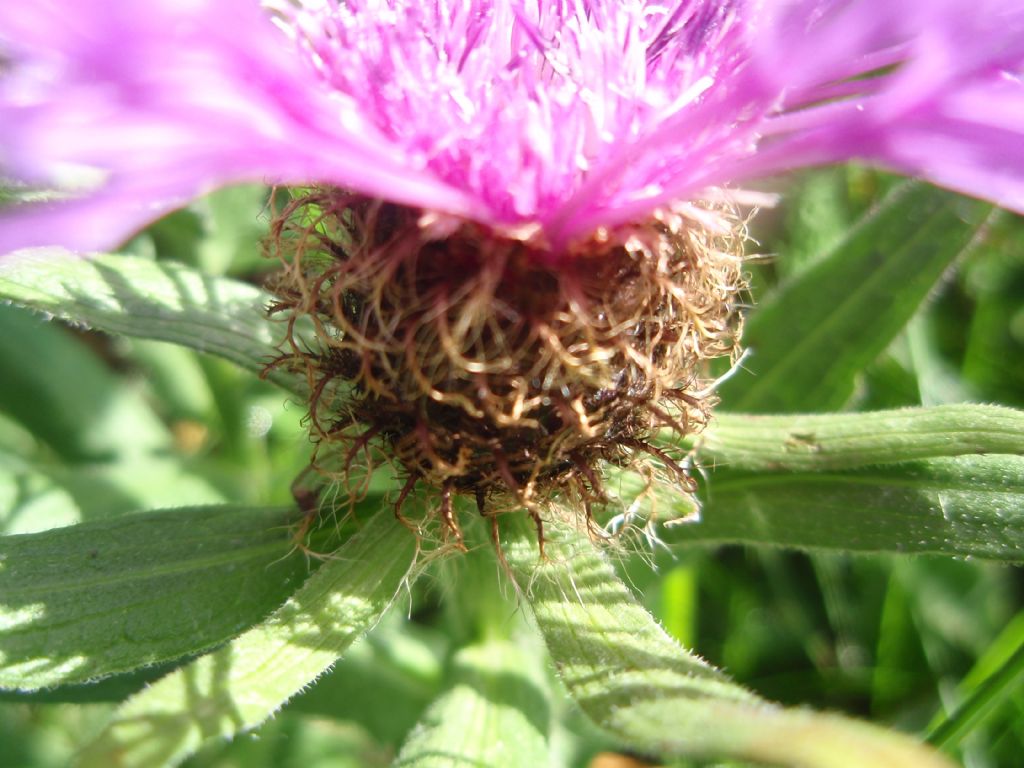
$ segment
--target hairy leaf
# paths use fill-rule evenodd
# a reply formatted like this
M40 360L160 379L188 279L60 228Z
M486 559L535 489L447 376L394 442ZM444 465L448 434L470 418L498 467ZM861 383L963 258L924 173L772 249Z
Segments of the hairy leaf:
M357 722L382 744L397 747L406 737L428 706L442 691L450 648L448 638L440 629L409 623L401 612L393 611L363 640L353 645L330 671L317 680L316 684L291 701L288 706L289 712Z
M1010 561L1024 561L1024 413L1008 408L973 405L954 405L865 413L769 416L719 413L707 431L689 444L706 479L701 495L701 514L663 529L663 538L670 542L734 542L855 551L910 552L965 555ZM653 512L662 519L682 518L693 509L692 500L669 487L655 487ZM639 478L624 472L618 479L620 491L628 501L646 489Z
M826 411L842 406L853 392L856 375L890 343L915 313L945 271L968 245L993 207L912 180L899 186L861 220L833 250L760 304L747 323L743 343L755 353L744 366L746 373L734 377L720 388L724 409L754 412Z
M226 640L261 619L283 602L308 573L305 559L295 554L290 529L295 514L284 510L217 506L178 509L130 516L28 534L0 538L0 687L23 690L79 683L194 653Z
M550 716L547 694L536 664L521 647L505 641L494 641L486 644L464 648L454 658L454 686L430 707L403 747L393 768L447 768L454 765L482 768L541 768L548 763L547 738Z
M392 601L413 564L417 549L416 539L387 509L377 514L325 562L285 604L264 621L224 647L177 670L123 703L106 729L81 755L82 767L176 765L210 739L228 737L259 725L295 694L322 674L355 640L373 626Z
M931 553L981 557L1013 562L1024 561L1024 457L968 455L836 472L766 473L714 473L699 520L672 526L664 537L667 542L738 542L865 552Z
M271 298L266 292L240 281L206 275L181 265L151 261L132 256L98 255L84 258L54 247L16 252L0 262L0 297L72 322L111 333L170 342L224 358L257 373L276 356L274 328L265 315ZM272 371L267 377L285 388L300 391L302 383L284 371Z
M733 684L726 676L675 643L635 600L605 557L586 536L572 529L549 525L545 561L538 562L536 534L520 517L507 522L502 546L511 572L530 606L560 674L571 695L589 717L628 746L648 754L746 760L781 765L837 768L870 765L875 767L948 766L944 758L904 736L840 717L778 707Z

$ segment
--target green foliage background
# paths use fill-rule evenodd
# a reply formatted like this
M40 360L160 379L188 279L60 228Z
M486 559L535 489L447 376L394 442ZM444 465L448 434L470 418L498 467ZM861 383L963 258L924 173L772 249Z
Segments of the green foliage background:
M748 341L754 353L722 388L721 418L695 447L704 505L702 522L665 528L664 545L615 559L624 580L672 636L746 687L782 704L842 712L924 737L968 766L1011 766L1024 751L1024 581L1016 564L1024 551L1024 418L1017 410L952 407L966 402L1024 408L1024 222L1019 218L926 186L852 168L816 172L791 182L782 206L755 217ZM0 269L0 294L42 310L145 339L70 328L19 306L0 306L0 528L7 537L53 530L47 538L0 538L0 652L12 658L42 649L54 659L51 666L0 664L0 765L62 766L100 734L117 703L202 650L218 647L278 607L321 563L290 551L290 484L309 460L301 407L277 386L254 375L253 356L274 339L274 329L248 314L270 262L261 257L267 190L253 187L220 191L142 232L125 250L196 305L157 307L139 298L147 277L95 262L108 285L118 281L117 306L96 301L102 287L83 280L15 288ZM438 743L478 753L482 765L506 765L487 751L503 739L515 740L524 764L587 766L599 752L625 749L657 763L665 725L653 717L646 737L644 722L618 723L572 681L572 664L558 658L559 679L510 588L500 590L493 561L482 551L432 564L364 640L357 641L332 670L251 735L206 744L187 766L440 766ZM80 635L61 635L62 617L91 602L103 607ZM229 504L200 526L176 511L124 520L138 511ZM151 648L153 666L119 665L119 645ZM160 612L178 635L111 618ZM324 526L312 548L327 552L349 533ZM934 408L920 418L860 414L910 406ZM118 566L119 537L146 550ZM556 615L531 607L550 644ZM91 525L89 541L54 530L77 522ZM481 691L492 705L485 723L472 719ZM757 420L742 414L841 414ZM526 574L536 555L514 557L511 566ZM668 497L664 506L681 517L690 510ZM49 606L44 621L31 612L39 599ZM363 577L351 569L337 575L351 585Z

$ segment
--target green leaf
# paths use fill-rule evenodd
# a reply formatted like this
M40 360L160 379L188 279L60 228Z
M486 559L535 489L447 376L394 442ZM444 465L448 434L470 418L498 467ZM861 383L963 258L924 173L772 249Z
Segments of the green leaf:
M742 542L796 547L886 552L924 552L1024 561L1024 412L995 406L953 405L851 414L768 416L719 413L707 431L690 444L707 476L700 518L666 528L665 541L703 543ZM656 494L662 507L689 511L690 499L659 487ZM624 472L619 479L626 500L644 491L640 480Z
M849 177L851 170L847 167L835 167L824 169L818 169L807 174L795 190L788 190L785 195L787 203L784 208L786 236L782 251L786 256L779 260L777 266L787 277L794 276L831 250L849 228L852 217L849 195Z
M450 641L441 630L409 622L397 612L392 612L367 637L353 645L330 671L317 680L316 684L290 702L288 708L290 712L324 716L341 721L347 720L357 722L379 742L397 748L430 704L442 690Z
M201 476L192 472L177 459L160 457L154 458L145 457L134 460L111 463L77 465L70 467L40 465L36 468L44 473L69 494L80 511L84 522L152 509L219 504L226 501L225 496Z
M947 717L938 717L929 729L929 742L948 751L954 749L971 731L976 729L985 719L991 717L1011 692L1024 685L1024 612L1020 612L992 645L992 647L963 681L958 692L963 696L963 702Z
M172 423L183 420L207 421L216 410L214 396L202 366L203 358L191 350L172 344L141 339L134 339L125 343L126 353L134 364L138 365L146 379L147 384L166 419Z
M694 565L678 565L670 569L660 580L660 596L658 613L661 617L667 632L685 646L693 644L697 637L696 625L698 614L698 593L699 587L697 569Z
M0 687L27 690L82 682L193 653L220 643L261 619L282 602L307 574L307 563L300 555L287 556L294 548L290 532L295 514L279 509L254 509L225 506L169 510L50 530L42 533L0 538Z
M172 260L189 265L206 274L219 275L230 273L248 275L274 268L277 262L267 258L262 243L267 234L269 221L268 208L269 188L258 184L223 187L191 202L187 208L176 211L151 224L123 250L134 254Z
M192 768L387 768L391 754L356 723L294 715L285 711L261 727L258 737L239 739L227 744L212 744L187 763Z
M550 719L550 707L543 677L534 659L518 646L506 641L493 641L463 649L454 658L454 686L430 707L403 747L393 768L449 768L453 766L480 768L539 768L549 764L547 739Z
M266 259L264 248L260 246L268 233L268 217L262 214L267 211L269 191L265 185L230 185L192 203L192 209L203 215L207 234L199 243L197 267L207 274L224 274L229 271L249 273L276 267L278 262Z
M841 407L853 393L856 375L888 345L912 317L942 275L967 246L992 209L989 205L953 195L920 182L906 182L895 189L873 210L826 257L816 262L760 305L748 320L743 343L754 351L743 372L723 384L721 391L723 407L729 410L757 412L825 411Z
M825 548L864 552L930 553L980 557L1011 562L1024 562L1024 456L962 456L836 472L767 474L715 473L699 521L686 522L671 528L664 541L713 543L742 542L806 548Z
M266 292L237 280L209 276L180 265L156 262L130 256L98 255L84 258L55 247L16 252L0 261L0 297L56 316L65 320L111 333L170 342L224 358L248 370L258 372L277 355L275 329L265 315L271 297ZM284 371L272 371L267 378L290 390L300 392L304 383Z
M81 511L70 494L45 472L36 468L16 454L0 448L0 534L21 533L32 533L81 522Z
M976 405L951 405L862 413L766 416L718 412L709 427L695 442L700 460L705 466L766 472L843 469L924 459L972 454L1007 454L1024 455L1024 412L1004 407Z
M638 604L605 557L585 535L563 526L547 525L546 560L538 562L536 534L519 515L506 521L503 550L512 574L530 606L561 677L574 701L599 725L627 745L648 754L685 756L703 759L739 759L780 765L822 768L948 766L945 759L907 737L840 717L777 707L740 688L715 669L677 645Z
M374 625L392 601L409 573L417 552L417 539L385 509L371 519L321 566L289 600L266 620L222 648L187 665L126 701L105 730L79 757L83 767L176 765L210 739L228 737L260 724L290 698L324 672L361 635Z
M96 355L63 328L45 324L27 311L0 305L0 408L67 461L106 460L168 449L171 442L170 435L138 393L98 360ZM6 262L0 262L1 276Z
M137 512L142 509L156 509L180 505L197 506L223 503L226 499L203 478L191 472L173 457L138 457L115 462L62 465L26 461L0 448L0 534L27 534Z
M961 307L970 309L970 313L949 311L935 317L936 325L942 322L943 335L963 347L961 375L983 398L1020 406L1024 405L1024 309L1021 298L1024 287L1024 217L1003 212L988 232L984 243L965 265L962 277Z
M145 667L85 683L78 683L31 691L0 689L0 702L15 702L37 704L71 703L78 704L101 703L118 703L187 662L193 657L186 657ZM102 725L102 720L96 725Z

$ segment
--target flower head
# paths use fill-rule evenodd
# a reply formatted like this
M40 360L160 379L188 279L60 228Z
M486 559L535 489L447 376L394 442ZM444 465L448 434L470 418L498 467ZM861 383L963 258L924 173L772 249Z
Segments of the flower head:
M49 243L87 249L112 246L143 224L213 186L249 179L291 184L328 184L446 215L469 219L508 233L538 234L556 250L599 229L645 218L657 207L708 196L708 190L811 164L862 158L1024 211L1024 83L1024 8L1015 0L934 0L896 4L870 0L676 0L672 2L601 0L440 0L273 0L261 8L254 0L153 0L85 0L72 4L43 0L0 8L0 53L7 61L0 83L0 174L47 188L76 181L61 202L17 208L0 218L0 252Z
M58 188L59 200L0 211L0 252L53 243L83 250L106 247L211 186L252 179L303 188L272 227L271 248L284 256L275 311L315 318L316 339L286 339L280 360L310 381L310 425L319 444L343 443L342 473L355 499L373 461L372 443L381 444L407 478L396 507L418 481L438 489L444 529L462 540L450 500L456 491L474 495L482 514L525 507L541 527L543 504L555 495L576 499L589 524L591 504L607 502L599 467L608 462L693 489L681 463L655 445L661 427L685 434L703 426L713 397L702 378L707 358L736 352L736 296L743 286L732 198L746 181L792 168L862 158L1024 210L1024 7L1014 0L945 0L896 4L867 0L434 0L174 0L85 0L68 7L51 1L0 9L0 48L8 60L0 84L0 171L25 183Z

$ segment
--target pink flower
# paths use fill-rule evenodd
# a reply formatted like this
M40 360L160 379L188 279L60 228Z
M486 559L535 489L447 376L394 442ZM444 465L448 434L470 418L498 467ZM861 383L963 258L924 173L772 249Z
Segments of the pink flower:
M473 219L502 231L541 233L554 248L605 226L646 218L658 206L706 196L709 190L808 165L863 159L1024 211L1024 5L1018 0L671 0L492 0L274 0L261 8L254 0L37 0L0 5L0 177L45 187L75 182L59 201L19 205L0 215L0 254L28 246L56 244L82 250L110 247L158 216L215 186L254 179L283 184L329 184L438 213Z

